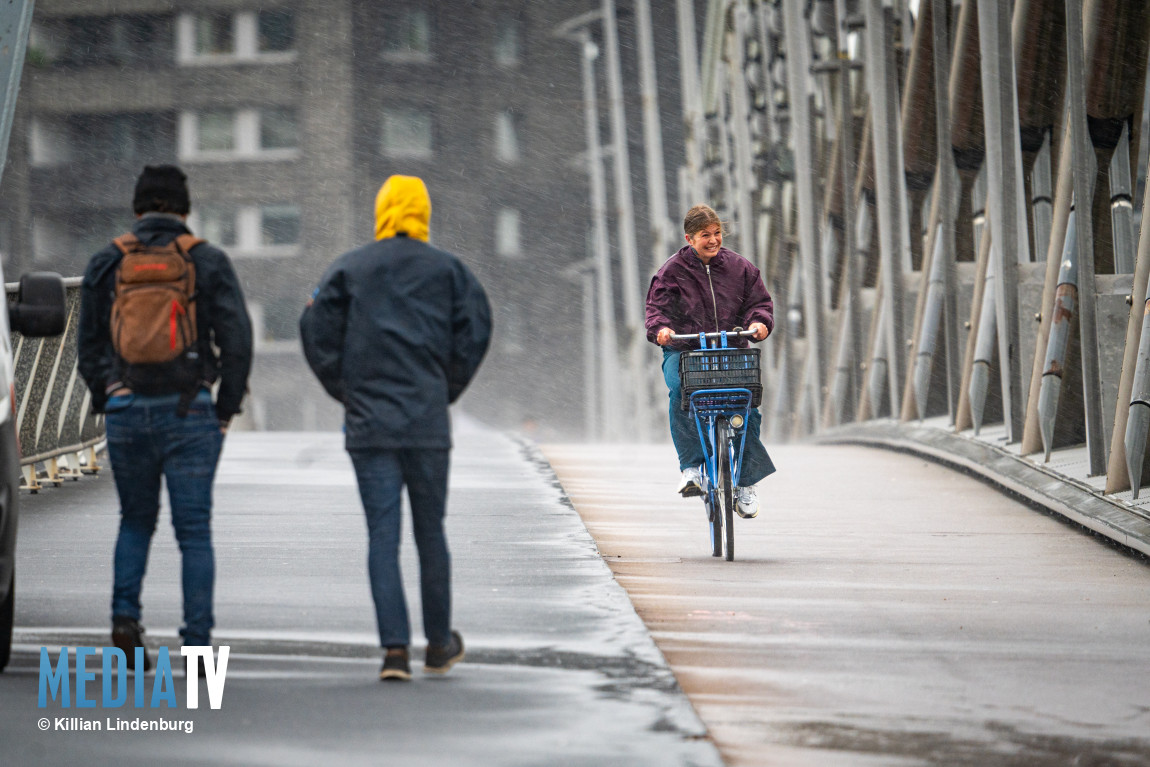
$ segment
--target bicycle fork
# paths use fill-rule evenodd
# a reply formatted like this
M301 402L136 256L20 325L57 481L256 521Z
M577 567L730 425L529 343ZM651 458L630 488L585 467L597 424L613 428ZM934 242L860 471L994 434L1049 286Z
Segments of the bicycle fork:
M696 427L704 455L703 472L709 487L713 488L719 475L719 459L727 460L733 487L738 487L741 471L741 458L745 445L749 413L734 415L742 418L742 423L738 426L731 425L731 416L707 415L696 414ZM727 420L728 429L738 433L738 450L732 450L733 445L729 444L718 445L718 421L721 416ZM733 435L728 431L728 439L734 439ZM706 421L706 432L704 433L703 419Z

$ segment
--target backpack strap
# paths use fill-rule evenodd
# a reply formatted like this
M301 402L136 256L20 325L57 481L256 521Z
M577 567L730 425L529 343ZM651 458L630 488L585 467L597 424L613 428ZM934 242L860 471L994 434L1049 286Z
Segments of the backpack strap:
M174 239L177 246L183 253L190 254L191 249L206 241L189 233L179 235Z
M129 232L114 239L113 242L116 246L125 256L141 245L140 241L134 234ZM191 249L206 241L189 233L177 235L174 241L179 249L185 254L189 254Z
M133 233L129 232L114 239L113 243L120 251L124 256L135 250L140 245L140 241Z

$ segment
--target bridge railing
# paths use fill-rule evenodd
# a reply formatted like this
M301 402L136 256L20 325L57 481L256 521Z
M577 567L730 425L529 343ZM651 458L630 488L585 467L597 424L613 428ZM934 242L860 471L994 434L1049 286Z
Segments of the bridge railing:
M83 473L94 473L99 470L95 448L105 437L103 416L92 412L90 394L77 370L77 339L79 319L81 277L65 279L67 310L66 330L61 336L46 338L29 338L13 332L12 343L14 362L14 405L23 476L23 488L36 492L45 482L59 485L66 478L76 479ZM10 300L14 297L19 285L11 283L5 286ZM43 471L38 471L37 464L43 464Z

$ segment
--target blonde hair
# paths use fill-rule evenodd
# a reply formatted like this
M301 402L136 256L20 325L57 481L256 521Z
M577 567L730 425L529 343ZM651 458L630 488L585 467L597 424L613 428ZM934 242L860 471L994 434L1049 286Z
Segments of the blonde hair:
M684 219L683 225L685 235L693 236L704 229L714 224L719 224L721 233L725 233L725 227L716 212L709 206L705 204L697 204L690 208Z

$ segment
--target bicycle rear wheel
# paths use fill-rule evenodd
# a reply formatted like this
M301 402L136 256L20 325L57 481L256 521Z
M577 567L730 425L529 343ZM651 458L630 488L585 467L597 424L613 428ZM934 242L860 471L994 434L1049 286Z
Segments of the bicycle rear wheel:
M734 529L733 522L735 498L731 470L734 446L729 427L725 420L719 420L716 431L716 461L718 465L718 486L716 490L717 499L720 503L720 510L725 526L725 559L732 562L734 558ZM716 544L715 556L719 555L718 544Z

